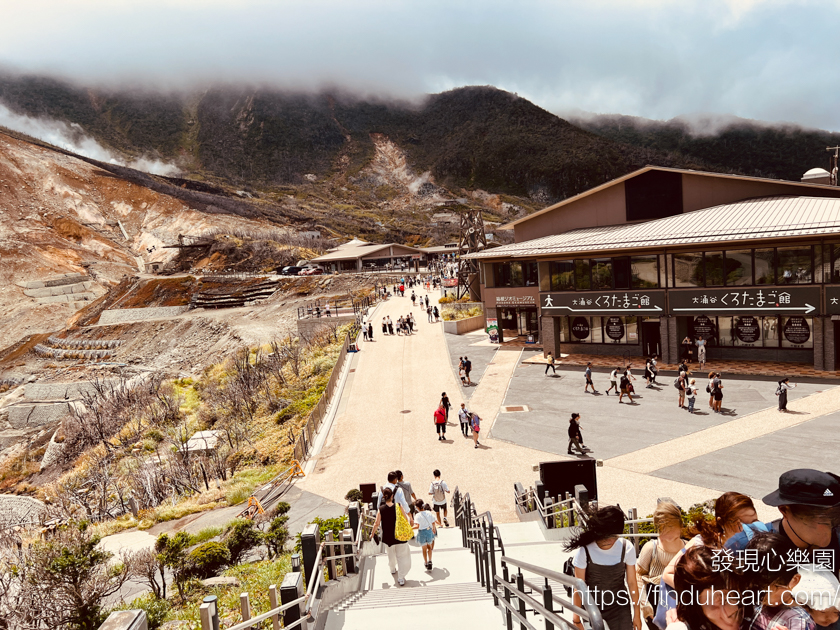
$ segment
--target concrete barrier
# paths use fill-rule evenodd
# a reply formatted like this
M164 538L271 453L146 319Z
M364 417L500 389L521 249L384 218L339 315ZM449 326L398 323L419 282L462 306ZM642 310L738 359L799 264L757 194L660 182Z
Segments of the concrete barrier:
M39 405L33 404L15 405L8 407L8 420L13 429L34 428L53 423L57 423L68 414L70 413L70 406L66 403L60 403L56 404L43 404Z
M450 334L461 335L476 330L484 328L485 319L484 314L464 319L452 321L444 321L444 332Z

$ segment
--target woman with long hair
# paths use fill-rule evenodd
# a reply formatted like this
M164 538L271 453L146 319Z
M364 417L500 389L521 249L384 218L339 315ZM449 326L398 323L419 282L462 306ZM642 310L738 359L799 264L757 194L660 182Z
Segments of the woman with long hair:
M797 385L789 383L789 378L785 377L778 382L776 393L778 397L778 410L781 412L787 412L788 390L793 388Z
M387 548L388 561L391 574L396 576L399 586L405 586L405 576L411 567L410 549L406 542L396 539L395 534L396 529L397 509L401 512L406 521L410 520L400 504L395 503L392 488L385 487L382 491L382 498L383 502L378 509L376 519L371 531L376 532L381 523L382 529L382 541Z
M644 617L650 628L658 604L659 586L663 572L670 562L685 546L685 541L681 538L682 530L682 515L678 506L668 501L663 501L658 503L653 515L653 524L659 536L647 542L641 549L636 567L640 592L642 596Z
M624 532L625 516L619 506L605 506L590 513L585 525L577 530L566 546L566 551L577 551L574 557L575 576L585 582L610 630L642 630L640 602L635 565L636 556L633 544L618 536ZM573 624L580 630L584 629L579 615L573 614ZM582 606L581 592L575 591L573 604ZM632 602L632 617L629 606Z
M674 578L678 601L676 612L676 618L690 630L739 630L744 623L744 609L739 601L741 597L729 597L729 592L734 590L733 577L734 573L715 569L714 550L704 545L699 545L686 551L677 563ZM677 630L681 624L669 624L669 628Z

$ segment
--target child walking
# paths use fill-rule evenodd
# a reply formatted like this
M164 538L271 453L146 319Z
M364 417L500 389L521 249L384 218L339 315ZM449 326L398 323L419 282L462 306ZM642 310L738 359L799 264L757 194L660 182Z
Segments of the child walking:
M418 529L417 540L421 546L425 565L427 571L431 571L433 567L432 562L432 553L434 546L434 540L437 534L436 527L436 519L434 514L430 505L422 500L417 500L415 504L417 512L415 519L415 528Z

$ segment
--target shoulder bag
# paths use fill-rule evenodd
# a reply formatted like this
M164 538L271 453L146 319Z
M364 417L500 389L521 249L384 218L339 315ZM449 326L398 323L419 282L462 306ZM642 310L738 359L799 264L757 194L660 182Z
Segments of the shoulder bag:
M399 504L395 502L396 521L395 530L395 538L400 541L405 542L414 537L414 531L399 505Z

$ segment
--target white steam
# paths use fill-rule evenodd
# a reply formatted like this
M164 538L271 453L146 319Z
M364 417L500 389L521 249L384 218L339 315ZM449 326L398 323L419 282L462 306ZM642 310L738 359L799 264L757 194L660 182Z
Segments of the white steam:
M116 155L85 134L81 126L75 123L69 124L60 121L48 119L38 119L14 113L0 102L0 126L28 135L55 146L80 155L103 162L125 166L153 174L167 176L179 174L179 169L173 165L162 161L143 158L127 161Z

